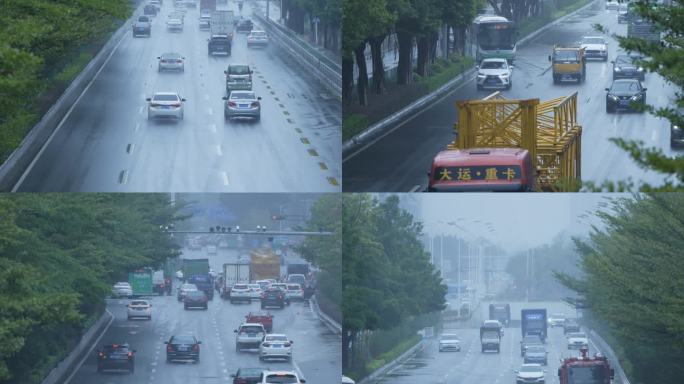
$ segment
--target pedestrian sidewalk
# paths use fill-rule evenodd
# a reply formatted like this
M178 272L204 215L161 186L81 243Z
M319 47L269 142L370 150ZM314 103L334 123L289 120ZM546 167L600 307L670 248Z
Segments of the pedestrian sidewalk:
M309 24L305 22L305 31L304 35L293 32L303 40L309 43L309 45L338 65L341 71L341 53L323 47L323 34L321 30L318 31L318 44L316 44L314 31L309 30ZM268 18L274 22L284 27L285 27L284 20L281 18L279 5L280 1L268 1ZM251 2L254 11L266 16L266 4L263 2Z

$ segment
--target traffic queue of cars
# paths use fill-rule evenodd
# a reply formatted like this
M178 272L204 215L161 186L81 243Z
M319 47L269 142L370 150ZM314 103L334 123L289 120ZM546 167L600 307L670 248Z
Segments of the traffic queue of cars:
M235 330L235 349L237 353L248 351L257 351L260 361L275 359L292 362L294 342L284 333L273 333L274 325L274 316L268 312L248 312L244 320ZM291 274L285 283L278 283L275 279L260 280L247 284L233 284L229 294L231 303L260 301L261 309L272 308L283 308L292 301L304 301L304 293L299 283L306 283L305 275ZM127 371L131 374L135 371L135 350L127 343L105 344L97 353L97 371L101 373L108 370ZM259 367L238 368L236 373L231 375L234 383L306 383L305 379L301 378L296 371L279 370L275 371ZM200 350L202 342L189 332L172 336L165 342L167 363L180 362L191 362L196 364L200 362ZM177 300L183 303L184 309L199 308L207 310L209 299L204 291L200 290L195 284L181 283L177 288ZM127 320L142 318L152 320L152 304L147 299L133 299L127 306ZM117 282L112 289L113 297L128 298L133 297L133 290L129 282ZM183 280L182 274L178 279Z
M252 78L253 71L247 64L235 63L229 63L224 73L226 77L226 96L222 96L225 121L229 122L235 119L247 119L256 122L260 121L262 99L254 92ZM168 119L181 122L184 118L184 104L187 100L177 92L169 91L159 91L147 98L147 120ZM151 37L153 26L153 20L161 11L163 2L154 0L148 0L143 9L143 14L137 17L132 26L133 38L142 36ZM269 46L269 36L264 30L257 30L250 19L235 19L235 32L246 34L246 44L248 48ZM197 5L186 1L174 1L174 9L168 16L166 23L167 31L173 33L183 33L185 23L186 7L192 7ZM158 63L158 72L172 71L181 73L185 72L186 58L179 52L166 52L157 57ZM198 19L198 28L203 31L211 28L211 15L203 12Z

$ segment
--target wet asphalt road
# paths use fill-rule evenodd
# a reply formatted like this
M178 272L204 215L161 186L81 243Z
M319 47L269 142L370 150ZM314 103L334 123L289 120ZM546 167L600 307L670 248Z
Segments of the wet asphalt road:
M235 353L235 337L233 331L244 320L244 316L251 311L260 311L257 300L250 304L231 304L217 295L210 301L208 310L197 309L183 310L183 304L173 296L151 297L153 308L152 320L126 320L126 299L109 299L106 306L116 317L97 345L126 341L137 351L135 372L131 376L126 372L108 371L102 374L96 373L96 360L94 351L85 361L72 378L70 383L157 383L172 384L203 383L207 384L232 383L231 375L240 367L259 367L277 370L296 370L310 383L329 383L338 382L341 369L341 340L319 321L307 303L296 302L282 310L268 309L274 316L274 332L287 334L294 343L292 363L280 360L259 361L257 351ZM172 334L191 332L202 342L199 363L165 363L165 342ZM223 263L237 260L238 253L234 251L219 250L218 254L210 257L211 267L218 272ZM184 250L187 258L207 257L202 251ZM177 285L175 280L174 291Z
M371 384L411 384L415 383L446 384L477 384L481 383L498 384L515 383L515 370L519 368L523 361L520 352L521 331L519 326L505 328L501 346L501 353L490 352L482 353L479 337L479 329L474 326L482 321L485 309L489 305L482 303L482 314L470 324L449 329L445 332L458 334L461 340L462 351L458 352L438 352L438 337L427 340L423 350L387 374ZM568 350L562 327L549 328L546 346L549 353L546 377L546 383L553 384L558 382L557 372L560 358L579 355L577 350ZM513 321L519 324L521 308L546 308L549 315L557 312L575 317L575 311L562 302L547 302L545 303L511 303L511 313ZM597 351L590 341L589 355L593 355Z
M246 48L246 34L235 34L232 56L207 56L208 31L200 31L198 25L199 9L188 8L182 33L168 32L165 22L174 8L172 1L165 1L160 14L153 21L151 38L134 38L128 32L107 63L67 116L58 131L29 168L15 189L19 191L194 192L308 192L339 191L341 180L341 105L333 96L286 53L277 40L265 48ZM262 121L224 121L222 98L225 94L225 69L229 63L248 63L254 71L253 89L262 99ZM180 122L148 121L145 98L158 91L177 91L186 98L184 120ZM178 52L186 57L185 73L157 72L157 56L166 52ZM241 14L249 18L255 6L266 7L262 4L246 3ZM229 1L227 7L238 15L237 2Z
M612 33L626 35L627 24L617 24L616 11L606 11L604 1L597 1L593 6L552 27L518 50L513 77L513 88L502 93L508 99L538 98L544 101L578 92L578 121L583 128L582 139L582 180L595 182L628 180L647 182L653 185L663 184L664 176L639 168L626 153L608 140L617 137L643 141L647 147L659 148L669 155L677 154L670 146L670 122L645 113L623 113L607 114L605 110L605 88L610 86L612 79L612 63L619 49L617 41L609 37L609 62L591 61L587 62L587 79L583 84L567 83L554 86L547 56L555 43L569 44L580 40L582 36L600 34L592 29L593 24L600 23ZM495 91L477 91L473 78L398 128L359 152L347 155L343 160L344 191L405 192L416 189L421 190L427 186L427 172L434 156L454 139L453 124L457 119L456 101L482 98ZM648 73L644 85L647 89L647 102L658 107L672 105L675 89L656 74Z

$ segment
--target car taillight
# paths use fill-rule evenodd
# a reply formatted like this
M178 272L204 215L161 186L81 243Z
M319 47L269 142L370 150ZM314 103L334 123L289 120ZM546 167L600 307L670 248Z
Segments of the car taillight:
M182 105L179 103L175 103L170 105L173 107L179 107Z
M161 105L156 103L152 103L151 102L150 107L158 107Z
M199 344L195 344L193 347L194 352L195 351L199 351Z
M231 107L236 107L237 105L236 103L231 101L232 102L228 102L228 105Z
M260 105L260 104L257 100L256 102L252 102L251 105L251 107L259 107Z
M133 353L132 352L128 352L128 354L127 354L129 359L133 357Z
M162 58L161 63L166 63L167 61L163 59Z
M104 357L104 353L102 352L100 352L98 353L99 357Z
M174 350L173 345L169 344L167 346L167 352L172 352Z
M283 345L286 347L290 347L291 345L292 344L288 342Z
M265 347L270 347L271 345L272 344L268 343L265 342L261 344Z
M182 63L182 60L178 60L175 62L179 63Z

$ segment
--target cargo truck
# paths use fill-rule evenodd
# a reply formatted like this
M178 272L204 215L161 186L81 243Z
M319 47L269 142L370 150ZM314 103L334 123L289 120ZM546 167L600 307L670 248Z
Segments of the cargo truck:
M142 268L132 272L130 272L128 276L128 281L132 288L133 292L133 297L149 295L153 294L153 272L151 268Z
M187 283L194 284L196 285L198 289L204 292L211 301L214 295L213 280L209 272L210 268L208 259L183 259L183 274Z
M200 3L200 15L201 15L215 11L216 11L216 0L201 0Z
M500 354L501 327L497 325L492 325L491 323L485 322L480 328L481 349L483 353L492 350Z
M234 24L234 11L213 11L211 15L210 28L211 35L208 41L208 54L211 55L218 53L227 55L231 55Z
M301 274L307 276L309 272L309 265L304 263L292 263L287 265L287 275L297 274Z
M267 249L263 250L253 250L250 254L250 280L253 281L269 279L273 279L278 280L280 277L280 257L271 250Z
M250 282L250 264L246 263L225 263L223 267L222 283L220 290L221 298L228 299L230 294L230 290L233 285L237 283L241 283L246 284Z
M507 327L509 323L511 318L510 311L510 304L489 304L489 319L498 320L505 327Z
M546 309L523 309L521 312L521 325L522 337L529 335L537 335L544 344L547 336L547 313Z

